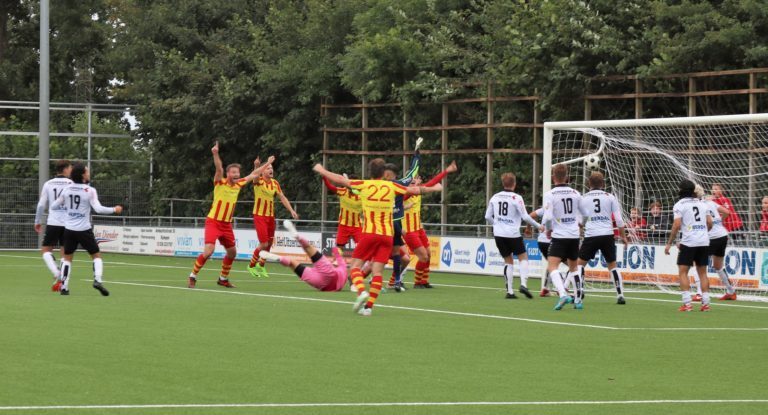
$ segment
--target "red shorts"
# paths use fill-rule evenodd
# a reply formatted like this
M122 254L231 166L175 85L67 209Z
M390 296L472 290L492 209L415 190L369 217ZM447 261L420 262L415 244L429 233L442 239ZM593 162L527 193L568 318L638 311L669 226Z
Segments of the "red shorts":
M393 240L392 236L386 236L374 234L363 233L353 252L352 257L357 259L373 261L373 262L386 264L391 256L393 247Z
M362 235L362 229L359 227L355 227L344 225L338 225L337 233L336 238L336 246L344 246L349 242L350 238L354 240L356 244L359 243L361 239Z
M218 221L210 218L206 218L205 225L204 240L205 244L215 244L217 240L226 248L229 248L235 246L235 238L231 222Z
M271 244L274 240L276 225L275 218L272 216L263 216L253 215L254 226L257 233L257 237L260 243L267 243Z
M420 247L423 247L429 250L430 243L428 238L423 228L419 230L415 231L404 234L404 240L408 247L413 251Z

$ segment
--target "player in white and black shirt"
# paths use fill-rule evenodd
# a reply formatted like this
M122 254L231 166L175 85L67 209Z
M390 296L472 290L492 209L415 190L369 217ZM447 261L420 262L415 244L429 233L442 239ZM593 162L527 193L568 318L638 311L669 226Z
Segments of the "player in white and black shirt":
M552 175L554 187L544 195L544 206L545 210L543 222L548 229L548 235L553 239L549 248L548 266L547 270L551 281L558 292L559 299L554 309L561 310L563 306L573 301L565 290L564 279L558 268L562 262L566 262L569 268L567 279L573 279L576 289L580 289L581 283L577 268L577 260L579 251L580 229L580 212L581 194L567 185L569 180L568 167L564 164L556 164L552 169ZM581 309L581 303L578 303L576 309Z
M514 255L518 257L520 270L520 292L530 299L533 297L527 287L527 282L529 271L529 263L526 248L520 230L522 220L538 228L542 227L527 213L523 197L514 192L516 185L516 176L512 173L504 173L501 177L504 190L492 196L490 200L484 217L488 223L493 225L493 230L496 246L505 262L503 271L507 290L506 298L511 299L517 298L514 292L513 281Z
M92 210L100 214L118 214L122 212L122 206L110 207L105 207L100 204L96 190L87 184L89 180L89 171L82 163L75 163L72 168L71 177L73 184L66 188L56 200L54 204L66 207L67 217L65 222L64 243L64 250L61 274L61 295L69 295L69 284L71 273L73 255L78 245L84 248L91 256L93 260L94 280L93 287L99 291L103 296L108 296L109 292L102 285L103 264L99 247L95 239L90 218Z
M623 285L623 279L616 263L616 248L614 232L614 219L624 246L628 246L628 240L625 231L625 226L622 216L621 207L615 196L604 191L605 181L603 174L599 172L593 172L588 180L590 191L582 196L580 208L585 231L579 254L578 269L582 283L581 291L576 294L575 303L582 302L584 297L585 266L600 251L605 259L606 263L617 293L617 304L625 304Z
M548 253L551 242L551 238L547 236L546 228L538 233L537 244L541 255L545 263L548 259ZM548 287L550 284L550 279L546 267L543 267L543 273L541 285L540 297L545 297L549 296L550 291ZM545 210L543 206L529 214L534 220L543 218Z
M53 248L59 245L63 256L63 245L64 225L66 218L66 209L62 206L58 206L53 203L59 196L72 182L69 177L72 168L69 160L60 160L55 164L56 176L43 185L40 198L37 205L34 228L37 233L42 232L42 218L48 208L48 214L41 248L42 256L44 262L52 274L54 279L53 291L58 291L60 284L60 272L53 254Z
M696 196L702 198L708 209L708 213L712 216L713 221L713 225L709 232L710 243L708 252L712 259L712 265L726 290L726 292L720 299L721 301L737 299L736 291L728 278L724 265L724 260L729 234L722 221L731 213L726 207L719 205L712 200L712 196L705 196L703 187L696 184L695 193ZM698 300L701 300L701 287L699 278L695 275L695 282L697 286Z
M695 196L695 184L687 179L680 182L679 187L679 193L680 199L673 207L674 220L670 236L665 248L665 254L669 255L670 249L679 231L682 230L677 261L679 273L679 280L682 293L683 304L679 311L688 311L692 309L691 303L690 284L688 274L691 266L695 264L697 272L701 281L702 297L701 312L710 310L709 284L707 276L709 241L709 231L712 227L713 221L706 204Z

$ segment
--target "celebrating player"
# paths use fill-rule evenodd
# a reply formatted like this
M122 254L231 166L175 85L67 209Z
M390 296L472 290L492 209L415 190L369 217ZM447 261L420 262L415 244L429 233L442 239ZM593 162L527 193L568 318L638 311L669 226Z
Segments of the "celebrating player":
M310 268L300 263L296 260L286 257L282 257L267 251L260 251L260 257L264 259L278 261L283 265L292 268L299 278L320 291L339 291L345 286L347 279L347 271L346 264L337 247L332 248L332 252L337 262L335 266L319 251L297 232L295 227L291 221L285 220L283 223L285 228L291 236L297 240L313 262L314 267Z
M564 164L555 164L552 169L552 176L555 187L544 195L544 201L545 213L542 221L548 229L548 235L552 240L549 250L548 265L547 269L550 279L558 293L559 299L554 310L560 310L572 300L565 290L564 279L558 269L559 265L566 261L569 268L568 279L573 278L576 291L576 300L580 297L582 287L577 267L580 231L579 224L579 208L581 201L581 195L567 184L569 180L568 167ZM580 309L584 306L579 300L575 305L575 309Z
M88 167L80 163L75 163L71 169L71 178L74 183L65 188L54 202L55 206L63 206L66 210L65 230L63 236L64 248L61 273L60 295L69 295L69 283L71 275L73 254L80 245L91 255L93 262L93 271L94 281L92 286L104 296L109 296L109 291L102 285L103 263L99 248L94 235L90 218L92 209L98 214L120 214L123 206L105 207L100 204L96 189L88 185L90 179Z
M341 252L343 252L343 247L352 239L355 243L359 243L362 233L362 222L360 216L362 212L362 204L359 196L357 192L345 187L338 187L333 185L327 178L323 177L324 183L328 190L338 196L340 206L337 232L336 237L336 245Z
M581 297L577 295L576 304L583 303L585 275L584 268L599 250L605 259L606 263L617 293L617 304L625 304L622 274L617 268L616 257L616 248L613 222L615 221L621 239L626 248L629 243L625 230L625 224L622 217L620 204L614 195L604 191L605 181L603 174L599 172L593 172L588 180L590 191L582 196L580 207L582 222L585 226L585 237L580 248L578 262L578 270L582 284Z
M673 207L674 220L669 239L665 247L665 254L669 255L670 249L680 230L684 230L680 242L677 260L683 304L679 311L692 311L690 284L688 274L691 266L695 264L697 272L701 281L702 297L702 303L700 311L710 311L709 283L707 273L709 242L708 232L712 227L713 221L706 204L695 196L695 184L688 179L680 181L679 192L680 199Z
M414 194L420 194L426 192L440 191L443 187L439 184L431 188L422 187L412 188L405 187L391 181L383 179L385 162L382 158L372 159L369 165L371 179L351 181L343 176L328 171L322 165L318 164L313 168L317 173L337 184L359 191L362 203L364 222L363 234L353 253L350 274L353 283L356 287L358 293L353 310L364 316L370 316L374 305L382 287L382 271L392 252L394 230L393 215L395 195ZM372 278L370 286L370 294L366 292L363 280L363 274L360 268L366 259L372 261Z
M508 172L501 175L503 190L491 197L484 217L488 223L493 225L493 232L496 245L505 263L503 270L507 290L506 299L513 299L517 298L514 292L513 283L514 254L518 258L520 269L520 292L530 299L534 298L527 287L527 282L529 270L529 263L526 248L519 229L523 220L541 230L541 225L531 218L527 212L522 196L514 192L516 185L516 175Z
M224 170L222 161L219 154L219 145L217 141L211 150L215 167L213 203L205 221L204 251L197 258L188 279L188 288L195 288L199 271L214 252L215 244L217 240L225 247L226 253L222 261L221 273L217 281L218 285L229 288L235 288L228 278L236 253L236 246L234 234L232 227L232 220L237 200L240 190L273 164L274 157L270 156L266 164L260 165L258 158L254 163L255 169L250 175L240 179L240 172L241 166L237 164L231 164L226 167L226 177L224 177Z
M735 290L727 276L724 265L724 260L729 234L723 223L730 213L729 209L714 202L711 197L705 197L703 189L700 185L696 185L695 190L696 197L702 197L708 209L708 213L713 219L712 227L709 231L709 246L708 253L712 258L711 262L722 283L726 289L726 294L719 298L722 301L737 299L737 295ZM700 279L697 278L697 291L701 291Z
M262 171L261 175L253 179L254 198L253 221L259 242L259 244L255 250L247 268L250 274L256 277L267 277L268 275L264 265L264 259L259 257L259 253L263 250L269 251L273 245L276 227L274 211L274 199L276 194L283 205L289 212L293 219L298 219L299 215L295 212L286 196L284 195L278 182L273 178L274 174L272 165L265 167Z
M52 204L72 182L69 178L72 167L68 160L60 160L55 164L56 177L47 181L43 186L37 207L34 225L34 229L39 234L42 230L41 220L46 208L48 208L48 215L41 249L43 261L53 275L54 281L52 288L53 292L58 292L61 284L59 269L52 251L55 245L59 245L62 256L64 252L63 238L67 216L67 209L63 206L59 206Z

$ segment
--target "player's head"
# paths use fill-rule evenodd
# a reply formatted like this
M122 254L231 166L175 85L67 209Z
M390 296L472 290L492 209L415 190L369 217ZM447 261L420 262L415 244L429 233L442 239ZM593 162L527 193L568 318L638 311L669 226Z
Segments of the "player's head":
M384 169L384 174L383 178L387 180L395 180L397 176L397 167L398 166L393 163L386 163Z
M662 205L659 201L655 201L650 204L649 208L651 215L655 216L659 216L661 213L662 209Z
M698 184L695 184L694 191L694 193L695 197L700 198L704 198L705 196L705 192L702 186Z
M764 196L762 199L761 203L763 212L764 211L768 211L768 196Z
M234 164L229 164L226 168L226 176L227 180L232 181L238 180L240 178L241 172L241 165L236 163L232 163Z
M71 167L70 177L73 182L79 184L86 184L90 182L89 172L88 168L82 163L74 163Z
M515 174L510 172L506 172L501 175L501 179L503 187L505 190L509 190L511 191L515 189L516 185L516 178Z
M556 185L568 183L569 179L568 174L569 176L568 166L560 163L553 166L552 169L552 176L553 180Z
M72 169L72 163L68 160L60 160L56 162L55 167L56 175L58 176L62 176L69 177Z
M687 179L683 179L678 186L679 191L678 193L680 198L688 198L695 197L695 184L691 181Z
M597 190L605 188L605 180L604 175L600 172L592 172L588 179L588 183L590 190Z
M368 167L369 174L372 179L382 179L385 173L385 169L386 161L380 158L377 158L370 161Z
M262 173L262 177L264 177L270 179L274 177L274 170L272 165L270 163L270 165L265 168L265 169Z
M712 187L711 192L714 197L719 197L723 196L723 188L721 184L717 183L716 183L712 185Z
M423 182L422 178L420 175L416 175L418 176L413 177L413 179L409 185L409 186L413 187L420 186Z
M634 220L639 218L640 216L640 212L638 208L634 207L630 209L630 218Z

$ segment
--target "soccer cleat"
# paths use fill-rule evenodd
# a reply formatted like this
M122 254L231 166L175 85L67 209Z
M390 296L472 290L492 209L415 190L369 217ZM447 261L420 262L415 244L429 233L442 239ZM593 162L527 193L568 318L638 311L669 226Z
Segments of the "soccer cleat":
M368 292L364 291L362 291L362 292L358 294L355 301L353 306L353 310L354 312L358 312L365 303L369 297L369 296Z
M368 317L372 315L372 309L370 308L361 308L358 312L359 315L363 316Z
M529 290L524 286L520 286L519 291L529 299L532 299L533 297Z
M679 311L684 312L688 312L692 310L692 305L689 303L685 304L683 304L679 309Z
M702 298L703 297L699 294L696 294L692 296L691 301L696 302L701 302Z
M272 253L268 251L260 251L259 253L259 257L266 260L276 261L280 261L281 257L279 255Z
M706 312L710 311L710 305L708 304L702 304L700 310L698 310L702 312Z
M68 289L63 289L63 287L60 291L60 295L68 295L70 294Z
M583 303L579 302L574 304L574 309L579 310L583 310L584 308L584 307Z
M513 293L507 293L505 297L507 299L517 299L518 297Z
M235 286L227 279L223 279L219 278L217 281L217 285L222 286L228 288L235 288Z
M736 292L729 294L727 293L718 299L721 301L727 301L731 300L733 301L737 300L737 296Z
M427 282L426 282L422 284L423 288L430 289L434 288L434 286Z
M101 295L104 296L109 296L110 293L109 292L100 282L96 281L94 281L93 284L93 288L100 292Z
M550 295L550 290L546 289L548 288L543 288L540 292L539 296L542 297L546 297Z
M189 276L188 279L188 288L195 288L196 284L196 278L192 276Z
M59 292L61 289L62 283L61 281L57 279L55 283L53 284L51 288L52 292Z
M416 289L422 289L426 288L424 283L414 283L413 288Z
M396 282L393 287L395 292L405 292L406 290L404 284L403 284L400 282Z
M626 303L625 297L621 296L617 298L617 304L621 305L625 305Z
M561 310L564 306L568 304L573 303L573 298L569 296L563 296L565 297L560 297L555 307L554 308L555 312Z
M284 220L283 223L284 228L286 229L291 237L295 239L298 237L298 233L295 226L292 221L288 220Z
M263 278L268 277L268 275L264 266L262 265L257 263L254 267L249 267L248 270L251 274L253 276L257 278ZM260 255L261 257L261 253L260 251Z
M357 289L355 285L351 283L350 284L350 292L356 293L357 291Z

